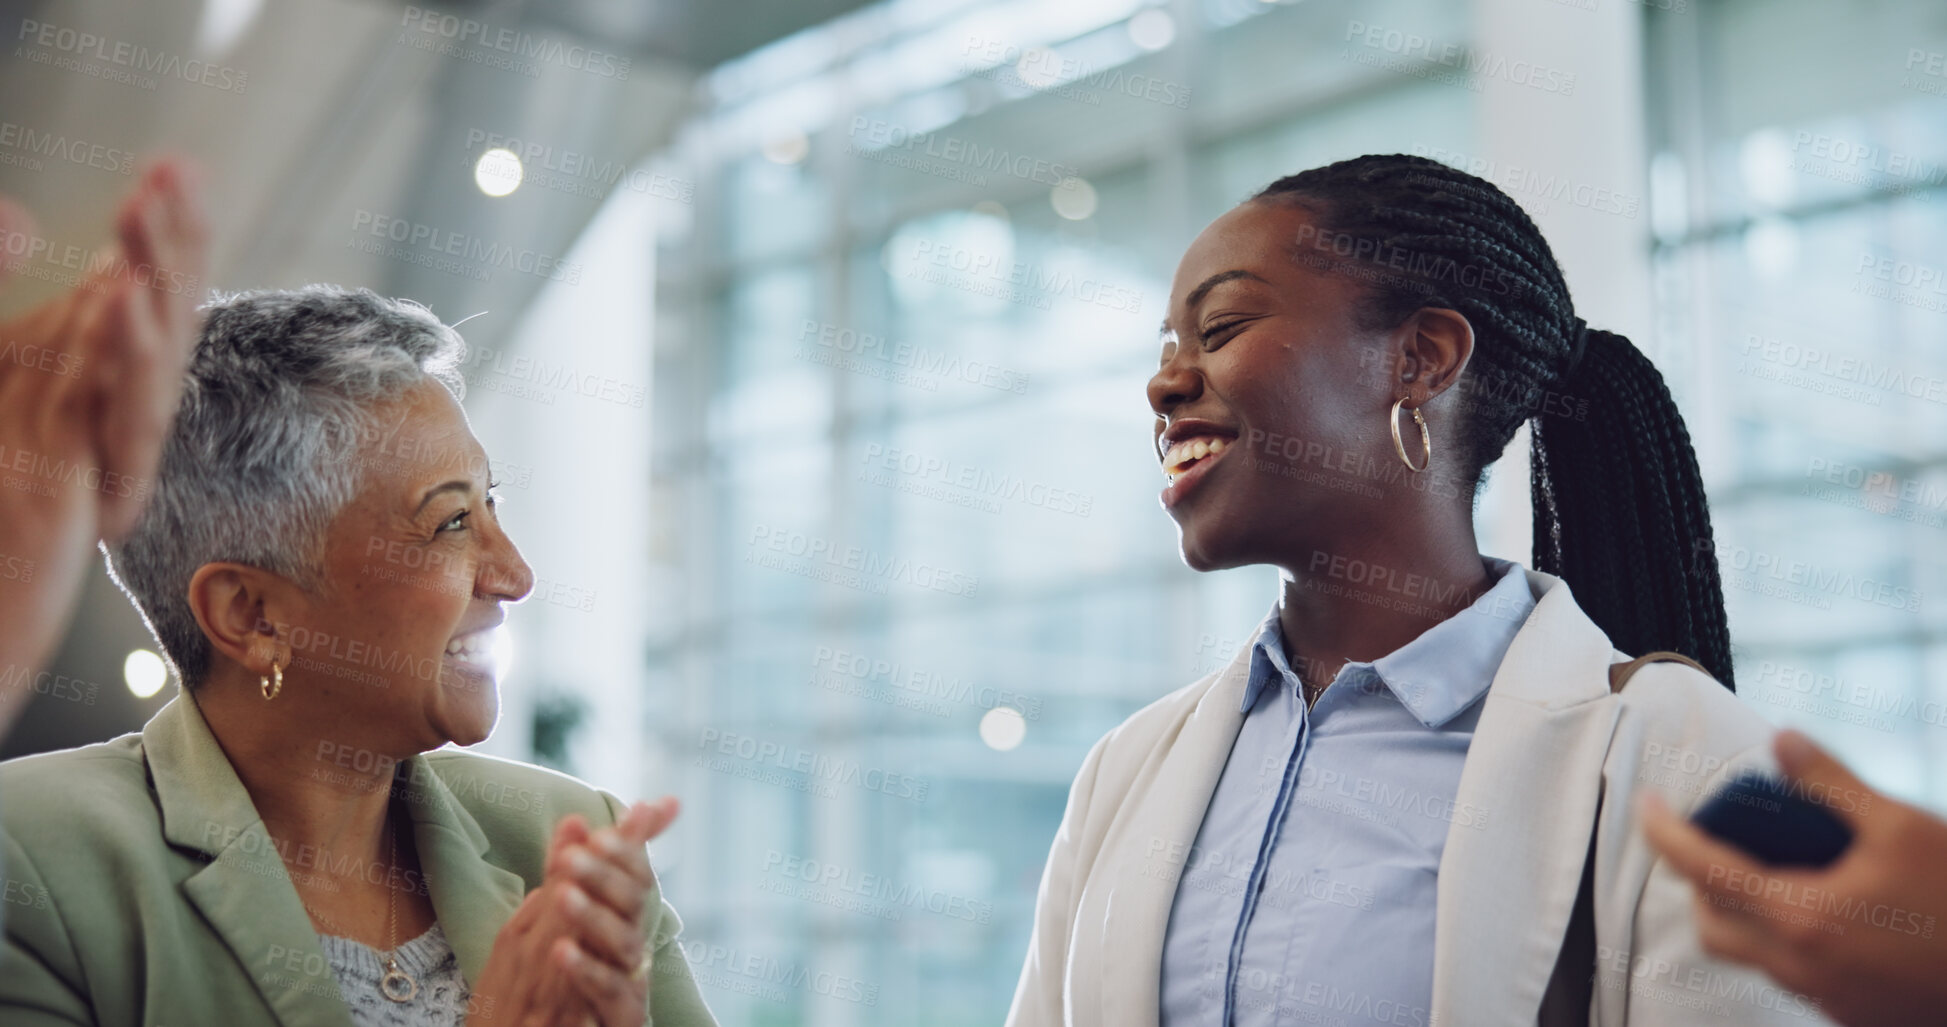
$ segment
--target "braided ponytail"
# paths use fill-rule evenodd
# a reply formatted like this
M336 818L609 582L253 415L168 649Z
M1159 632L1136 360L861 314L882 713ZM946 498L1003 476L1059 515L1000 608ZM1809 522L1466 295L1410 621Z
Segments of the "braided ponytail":
M1571 582L1580 605L1622 651L1637 653L1666 649L1688 654L1734 691L1729 636L1708 510L1696 457L1683 421L1660 373L1627 338L1589 329L1583 358L1563 385L1567 394L1588 400L1587 417L1537 417L1533 423L1532 475L1535 567Z
M1568 581L1585 613L1625 652L1673 650L1694 658L1728 688L1733 686L1728 626L1701 476L1685 425L1659 372L1626 337L1588 328L1575 316L1565 281L1540 231L1517 203L1487 181L1427 158L1373 154L1278 179L1252 199L1294 201L1310 210L1320 236L1300 256L1341 265L1365 259L1386 270L1358 269L1368 288L1363 321L1373 329L1390 328L1423 307L1459 310L1475 328L1475 353L1458 387L1469 402L1457 446L1463 479L1476 483L1525 421L1533 424L1534 566Z

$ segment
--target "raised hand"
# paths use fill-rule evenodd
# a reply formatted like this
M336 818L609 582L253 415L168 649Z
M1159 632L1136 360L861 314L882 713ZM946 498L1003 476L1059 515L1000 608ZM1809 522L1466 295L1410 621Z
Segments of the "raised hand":
M125 262L108 267L96 277L104 292L98 316L87 339L95 361L98 410L93 438L96 459L102 470L142 484L153 480L162 445L180 400L183 378L201 322L197 308L205 294L207 231L193 183L193 172L172 161L160 161L149 168L117 218L118 244ZM134 496L102 492L99 530L104 539L117 540L133 528L147 490L138 488Z
M189 168L166 158L147 169L118 212L116 244L89 258L94 271L70 292L0 325L0 528L0 567L11 571L0 575L0 663L36 668L44 662L67 622L97 540L120 538L133 526L145 502L196 337L207 233ZM0 240L33 234L31 221L17 205L0 201ZM17 696L0 695L0 726L5 722Z

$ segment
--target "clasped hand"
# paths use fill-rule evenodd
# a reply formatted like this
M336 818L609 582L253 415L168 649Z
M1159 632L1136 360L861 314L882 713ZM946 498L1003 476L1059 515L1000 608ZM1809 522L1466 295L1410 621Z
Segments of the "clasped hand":
M680 810L674 797L654 803L635 803L615 826L591 832L587 821L578 815L564 818L552 836L542 885L530 892L498 935L470 1006L468 1027L642 1027L648 1008L651 948L642 931L656 880L644 846L666 828Z

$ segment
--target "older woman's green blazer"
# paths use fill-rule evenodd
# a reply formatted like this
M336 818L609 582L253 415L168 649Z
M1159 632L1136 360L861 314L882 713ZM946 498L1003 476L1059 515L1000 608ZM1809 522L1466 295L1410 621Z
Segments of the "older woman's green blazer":
M102 1025L352 1027L306 910L246 791L191 698L179 694L140 731L105 743L0 763L0 824L4 824L4 951L0 951L0 1023L12 1025L95 1024ZM476 985L495 937L528 890L539 884L552 827L564 814L581 813L596 827L613 823L623 807L613 796L546 769L459 751L436 751L400 763L394 793L408 807L430 899L468 982ZM680 920L656 892L645 920L645 944L654 946L650 1022L657 1027L714 1024L678 943ZM319 774L342 773L329 746L317 764Z

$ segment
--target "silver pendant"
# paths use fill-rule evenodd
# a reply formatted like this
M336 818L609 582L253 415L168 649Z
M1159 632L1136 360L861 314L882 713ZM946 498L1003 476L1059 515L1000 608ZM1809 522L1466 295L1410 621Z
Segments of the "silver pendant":
M380 990L384 997L395 1003L408 1003L416 997L418 985L414 979L399 969L394 958L388 957L380 984Z

